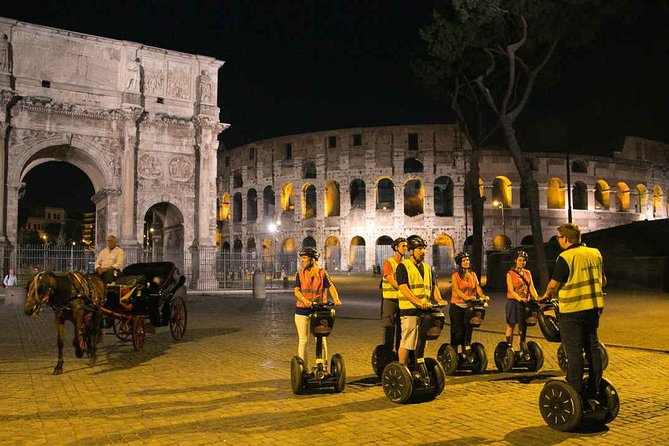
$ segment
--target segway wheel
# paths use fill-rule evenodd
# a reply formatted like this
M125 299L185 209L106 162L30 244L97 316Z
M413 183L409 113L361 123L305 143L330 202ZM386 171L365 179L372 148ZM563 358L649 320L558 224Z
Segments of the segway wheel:
M607 424L613 421L617 416L619 412L620 404L618 393L612 384L606 379L602 378L600 385L600 390L598 399L601 405L607 408L607 414L603 420L603 424Z
M474 367L472 368L472 372L476 374L480 373L486 370L488 364L487 355L484 346L480 343L472 343L471 347L476 359Z
M567 372L568 366L568 362L566 354L566 351L563 344L560 344L557 350L557 358L558 364L560 368L563 372Z
M514 365L515 355L512 347L506 342L502 341L503 342L499 342L495 349L494 354L494 358L495 364L499 371L503 372L507 372L511 371Z
M403 404L409 400L413 392L413 380L410 372L407 367L397 362L390 362L385 368L382 374L382 387L387 398L394 403Z
M291 385L293 393L297 395L304 392L304 383L303 378L306 366L303 360L298 356L294 356L291 361Z
M606 370L608 366L609 362L609 358L607 350L604 344L600 342L599 341L598 346L598 347L600 351L602 366L602 371Z
M385 345L381 344L376 347L373 352L371 358L372 368L377 377L381 378L384 369L387 364L398 359L396 353L392 351Z
M456 350L449 344L442 344L438 351L437 359L442 366L446 375L453 375L458 367L458 358Z
M330 366L330 371L336 380L334 385L334 389L336 393L340 393L345 390L346 384L346 373L345 364L342 355L338 353L333 355Z
M433 358L425 358L425 364L429 374L431 382L434 387L434 389L430 396L430 399L434 399L443 392L445 385L445 373L443 368L439 362Z
M528 366L529 371L537 371L542 368L544 363L544 359L543 352L540 346L534 341L527 342L527 347L529 351L532 361L529 367Z
M565 381L552 380L545 384L539 396L539 407L541 415L548 426L553 429L560 431L570 431L576 428L581 422L583 415L583 411L581 399L577 392Z

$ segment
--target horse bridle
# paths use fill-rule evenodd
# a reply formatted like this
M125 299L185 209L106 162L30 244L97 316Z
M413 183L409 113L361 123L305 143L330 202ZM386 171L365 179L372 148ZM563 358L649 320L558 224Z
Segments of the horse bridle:
M42 281L43 275L43 271L35 277L30 286L28 292L30 297L31 293L36 293L37 298L31 310L31 314L33 318L37 317L43 306L50 298L53 293L53 288L49 286L44 296L40 296L39 291L39 285Z

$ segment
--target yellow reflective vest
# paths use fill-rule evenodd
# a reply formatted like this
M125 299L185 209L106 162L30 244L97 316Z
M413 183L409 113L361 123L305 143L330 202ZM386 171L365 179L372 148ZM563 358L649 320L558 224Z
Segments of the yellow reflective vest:
M384 275L382 282L382 295L384 299L399 299L401 295L400 291L392 286L388 281ZM398 263L393 256L386 261L390 263L393 273L394 277L398 264Z
M411 259L406 259L402 261L408 273L408 286L416 297L428 303L432 293L432 272L428 264L423 263L423 275L422 277L416 266ZM413 309L417 308L413 303L400 292L399 305L400 310Z
M558 293L559 301L559 308L561 313L570 313L598 308L603 308L603 294L602 290L603 272L603 262L601 254L597 249L584 246L580 246L563 251L559 256L565 260L569 268L569 276L567 281L560 289Z

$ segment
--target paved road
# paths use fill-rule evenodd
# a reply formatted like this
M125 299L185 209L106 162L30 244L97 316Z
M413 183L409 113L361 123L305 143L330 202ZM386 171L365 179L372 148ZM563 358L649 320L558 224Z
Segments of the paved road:
M562 434L545 427L538 411L537 398L545 380L561 375L555 359L556 346L539 339L548 360L539 373L499 374L491 363L487 374L449 378L444 393L432 402L396 406L388 401L371 373L369 357L380 336L375 279L335 276L345 300L330 340L330 353L341 352L345 358L349 381L345 393L296 396L290 391L289 362L297 346L292 318L293 298L287 294L270 294L264 302L245 296L189 296L188 332L181 342L173 341L166 327L148 335L145 349L136 353L128 343L120 343L111 335L105 335L96 365L74 357L71 345L66 348L65 373L57 377L50 374L56 355L52 315L47 310L34 321L16 309L0 305L0 323L6 334L0 341L1 408L0 444L20 445L169 444L299 445L303 444L382 445L392 444L453 445L663 444L669 436L669 384L668 326L659 313L666 313L669 295L646 293L609 293L601 339L609 345L610 365L605 375L616 385L622 400L620 415L606 430ZM485 344L489 357L501 337L503 298L494 293L493 306L475 339ZM427 349L433 356L445 334Z

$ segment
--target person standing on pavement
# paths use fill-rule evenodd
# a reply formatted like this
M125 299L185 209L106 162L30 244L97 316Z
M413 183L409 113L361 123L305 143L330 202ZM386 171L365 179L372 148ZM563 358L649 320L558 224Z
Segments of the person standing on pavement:
M320 255L315 248L306 248L299 252L301 266L296 275L294 294L296 298L295 323L298 336L298 355L307 365L307 348L309 333L309 317L311 313L312 303L326 303L328 291L332 297L336 307L342 306L338 293L327 272L318 265L317 261ZM323 357L327 359L327 338L323 337Z
M433 297L437 304L445 306L447 303L442 298L434 279L430 265L424 262L427 244L419 235L412 235L407 238L406 242L410 257L401 261L396 270L396 278L400 292L399 301L399 306L401 322L401 340L398 355L399 362L405 365L409 363L410 352L415 350L418 342L418 310L430 308L430 301Z
M452 294L451 299L451 305L449 309L449 316L451 328L451 338L450 342L453 348L458 352L458 346L461 346L461 352L464 353L470 348L473 327L465 322L465 316L468 302L480 299L485 301L489 301L489 297L483 293L476 273L470 269L471 260L469 254L464 252L459 252L455 257L455 261L457 268L451 277Z
M18 278L15 273L15 270L12 268L10 268L8 274L4 277L3 282L4 287L10 287L17 286L18 284Z
M524 251L518 251L515 258L514 265L506 274L507 293L506 312L506 332L505 330L506 341L511 348L513 345L513 333L516 325L518 325L519 336L522 342L527 328L524 321L525 315L525 304L531 299L538 299L538 294L533 283L531 271L524 269L529 255Z
M577 224L567 223L558 227L557 241L563 250L558 257L552 277L541 300L549 299L557 291L559 307L559 321L561 341L564 346L568 363L567 382L586 399L596 398L602 377L602 361L597 332L600 316L603 309L603 287L607 284L603 269L603 259L599 250L587 247L581 241L581 230ZM586 388L583 387L583 350L590 366Z
M401 294L399 288L396 277L396 269L405 256L407 251L407 242L405 238L399 237L392 242L393 256L389 258L384 262L383 271L383 276L381 284L382 292L382 315L381 319L383 328L383 344L387 347L389 351L393 351L398 348L399 337L400 333L396 333L395 327L400 322L399 299Z
M104 283L108 284L114 281L116 276L120 273L124 266L125 255L123 250L117 246L117 238L113 235L109 235L107 239L107 247L100 251L96 259L95 266L95 270L98 275L100 275Z

